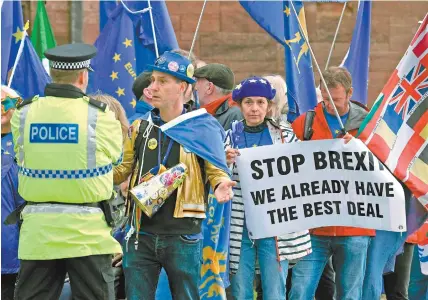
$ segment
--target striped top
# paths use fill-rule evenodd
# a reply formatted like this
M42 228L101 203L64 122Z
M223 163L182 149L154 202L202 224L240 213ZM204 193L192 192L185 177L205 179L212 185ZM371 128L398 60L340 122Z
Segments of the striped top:
M239 264L245 213L244 210L244 202L242 196L241 187L238 172L236 167L234 164L232 171L232 180L236 181L237 185L234 189L234 197L232 200L232 207L230 233L230 270L233 275L237 272ZM312 252L309 232L307 230L298 232L291 233L276 237L277 251L279 260L290 260L290 265L292 266L301 258L311 253ZM267 123L269 131L273 144L284 143L298 142L297 138L291 129L281 126L281 128L269 121ZM230 139L232 135L228 132L225 144L228 148L232 143Z

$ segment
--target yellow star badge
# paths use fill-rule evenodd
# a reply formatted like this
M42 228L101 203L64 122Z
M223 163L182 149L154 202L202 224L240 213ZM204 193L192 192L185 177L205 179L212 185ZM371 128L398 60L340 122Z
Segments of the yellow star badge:
M113 82L115 79L118 79L118 72L116 72L112 71L112 74L110 76Z
M124 89L119 87L118 87L117 91L114 92L117 93L118 97L126 95L125 94Z
M289 16L291 12L289 7L287 6L285 6L285 8L284 12L287 16L288 17Z
M132 40L130 40L126 38L125 37L125 41L122 43L124 44L126 48L130 46L132 46Z
M130 103L131 104L134 109L136 105L136 99L135 101L134 97Z
M114 57L113 58L114 61L116 62L120 60L121 60L120 55L120 54L115 53Z

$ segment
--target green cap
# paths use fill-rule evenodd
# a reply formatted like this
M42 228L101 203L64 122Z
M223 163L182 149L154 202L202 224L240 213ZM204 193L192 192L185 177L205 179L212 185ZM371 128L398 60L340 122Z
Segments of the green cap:
M195 74L194 72L194 77L199 78L204 78L211 82L216 86L223 89L230 90L234 89L234 74L230 68L225 65L216 63L212 63L196 69Z

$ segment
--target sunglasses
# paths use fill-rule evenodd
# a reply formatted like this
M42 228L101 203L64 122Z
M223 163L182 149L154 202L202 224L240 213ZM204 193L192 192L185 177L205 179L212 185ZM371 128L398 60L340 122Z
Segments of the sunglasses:
M6 96L3 100L2 98L1 104L2 114L8 113L7 112L11 109L13 109L17 107L15 106L19 104L22 102L22 98L20 97L13 98L9 96Z

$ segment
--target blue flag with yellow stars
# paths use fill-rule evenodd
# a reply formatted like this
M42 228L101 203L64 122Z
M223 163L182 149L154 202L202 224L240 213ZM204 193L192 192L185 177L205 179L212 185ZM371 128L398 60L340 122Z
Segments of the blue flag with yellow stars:
M98 49L97 55L92 61L92 66L96 72L91 75L88 92L100 90L113 96L121 102L129 118L135 113L136 100L132 92L132 85L136 76L146 69L146 65L153 64L156 59L151 21L148 13L132 14L126 11L122 3L117 3L110 1L100 1L100 24L102 31L95 44ZM159 55L168 50L177 49L178 45L166 5L164 1L153 1L151 4ZM123 1L131 11L139 11L148 7L148 1Z
M128 116L134 114L136 102L132 89L133 82L137 76L136 69L134 30L133 22L127 11L119 4L111 14L109 19L99 36L94 45L97 49L97 55L91 60L91 65L94 70L90 75L88 93L92 93L98 91L108 94L116 98L122 105Z
M11 87L19 93L24 98L28 98L37 95L43 96L45 87L51 80L44 68L28 37L25 32L28 28L28 22L24 27L21 4L21 1L4 1L1 10L1 76L1 80L2 84L7 85L13 67L16 59L21 42L24 38L23 50L18 62L12 82Z
M153 64L156 58L154 41L152 29L152 24L148 12L144 13L130 15L134 24L134 35L136 59L136 69L138 75L145 70L147 64ZM155 29L157 44L159 55L167 51L179 48L167 7L165 1L151 1L153 21ZM100 27L102 31L109 17L117 5L123 5L115 1L102 0L100 3ZM147 9L149 5L147 1L140 0L136 1L123 1L132 12Z
M285 49L286 80L288 91L288 101L290 109L288 119L291 123L300 114L315 107L317 103L312 62L306 38L307 34L304 10L302 1L292 1L298 16L297 18L290 1L240 1L240 3L252 18L277 41L283 45ZM300 20L303 26L304 32L299 28L298 19Z

